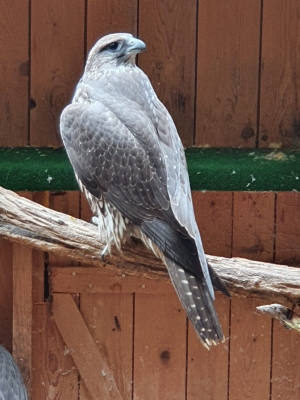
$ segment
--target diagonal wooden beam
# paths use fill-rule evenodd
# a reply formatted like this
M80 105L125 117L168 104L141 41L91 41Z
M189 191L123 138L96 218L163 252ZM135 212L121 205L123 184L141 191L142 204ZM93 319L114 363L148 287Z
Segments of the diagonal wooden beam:
M100 352L91 335L71 295L69 294L54 294L52 309L53 315L58 328L64 340L78 370L90 394L93 399L118 400L123 400L115 383L113 375L104 357Z

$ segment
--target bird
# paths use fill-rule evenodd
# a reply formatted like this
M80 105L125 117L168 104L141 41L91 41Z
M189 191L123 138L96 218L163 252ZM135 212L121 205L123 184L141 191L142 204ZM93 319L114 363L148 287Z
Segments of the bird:
M26 388L23 382L21 374L19 369L10 353L2 346L0 344L0 400L28 400Z
M89 52L82 78L78 82L71 103L63 109L60 119L60 131L62 140L80 188L85 194L97 221L99 232L105 243L105 247L101 254L102 259L110 254L112 245L122 252L122 245L133 237L141 240L165 264L180 301L199 338L206 349L225 340L214 305L214 287L229 296L226 286L207 262L195 217L184 149L173 120L166 108L158 98L147 75L136 65L136 54L146 51L146 44L141 40L128 33L113 33L100 38Z

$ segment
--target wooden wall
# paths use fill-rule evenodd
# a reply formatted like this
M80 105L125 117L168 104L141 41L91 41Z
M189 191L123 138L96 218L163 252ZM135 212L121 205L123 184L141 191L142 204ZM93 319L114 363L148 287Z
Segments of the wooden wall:
M299 97L300 29L300 0L254 0L250 1L232 0L188 0L184 1L168 0L62 0L12 0L8 2L1 0L0 5L0 17L1 37L0 47L1 71L0 90L2 97L0 108L0 146L61 146L58 130L58 119L63 106L69 102L77 82L82 73L86 54L98 38L107 33L124 31L137 35L147 43L148 51L139 56L139 65L149 76L158 94L173 116L185 145L195 145L218 147L299 147L300 130Z
M1 63L0 146L59 146L58 121L61 110L69 101L83 69L86 52L102 34L120 31L130 32L147 42L148 52L139 56L139 65L149 76L159 96L171 112L184 144L217 147L299 147L300 129L299 99L300 1L260 0L247 1L235 0L130 0L43 0L1 0L0 5L0 57ZM299 338L268 318L255 312L257 300L225 299L218 295L216 304L228 341L209 352L202 348L191 328L186 329L186 321L174 292L166 288L166 295L161 290L156 294L72 294L92 334L113 365L120 389L125 399L194 400L255 400L296 399L300 397ZM0 343L12 350L26 373L32 368L32 395L34 400L53 399L90 399L52 317L45 277L55 267L77 266L75 262L19 247L1 239L0 244ZM193 194L196 214L207 254L238 256L259 260L299 264L300 196L296 193L197 193ZM44 205L87 220L90 215L85 201L78 192L66 193L21 193ZM120 316L123 329L115 343L111 336L115 314ZM102 315L111 325L102 323L95 329L91 310ZM19 299L30 293L27 308ZM24 364L19 356L24 353L28 355ZM28 308L33 304L33 316ZM21 325L19 315L25 316Z
M274 400L278 398L296 400L300 394L300 378L298 366L300 362L299 334L284 329L276 320L274 324L268 316L257 313L255 307L266 302L234 298L229 300L217 294L216 305L227 340L225 344L213 349L209 352L203 348L190 325L187 330L186 319L171 284L159 284L149 292L125 290L119 292L118 285L109 284L109 277L103 271L104 284L99 284L101 289L93 289L96 278L93 269L80 267L66 259L16 246L2 240L0 244L1 263L0 294L0 342L13 349L15 355L27 353L26 363L19 359L24 371L28 373L28 366L32 365L32 400L49 399L91 399L69 354L72 350L64 342L51 313L51 301L45 301L44 278L45 271L53 275L50 295L57 293L71 293L92 336L111 366L116 380L124 399L196 400L200 399L223 400ZM296 265L300 262L299 238L300 232L300 196L296 193L267 193L193 192L197 219L207 253L228 257L239 256L257 260L281 262ZM27 194L27 197L61 211L89 220L90 211L84 198L77 192ZM30 310L20 300L25 296L31 297L33 315L30 321ZM69 325L76 333L79 328L69 315ZM74 283L60 277L80 275ZM79 277L85 274L90 276L90 283L86 284L87 280ZM142 279L138 287L147 286L148 282ZM20 312L28 315L28 319L20 319ZM32 342L27 341L32 334Z

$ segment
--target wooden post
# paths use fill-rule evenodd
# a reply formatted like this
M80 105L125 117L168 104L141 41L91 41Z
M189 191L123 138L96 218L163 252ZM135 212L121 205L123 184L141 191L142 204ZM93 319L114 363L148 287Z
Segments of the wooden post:
M31 392L31 370L32 344L31 340L32 318L32 249L27 246L18 243L14 243L13 246L13 356L21 371L28 393L29 399Z

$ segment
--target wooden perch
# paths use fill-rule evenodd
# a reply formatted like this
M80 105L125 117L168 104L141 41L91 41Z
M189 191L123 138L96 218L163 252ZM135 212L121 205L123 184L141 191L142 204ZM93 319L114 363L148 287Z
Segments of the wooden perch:
M163 263L140 243L125 247L122 255L113 249L112 255L107 257L105 265L101 262L100 253L104 246L99 240L97 228L91 224L50 209L46 208L3 188L0 188L0 237L27 245L40 250L67 256L85 264L114 269L117 273L139 276L151 279L168 280L168 275ZM245 259L235 258L228 259L223 257L207 256L209 262L215 270L226 283L231 295L238 296L270 299L275 302L289 302L298 303L300 298L300 269L281 265L250 261Z
M295 330L299 332L300 334L300 315L294 310L279 304L273 304L269 305L256 307L260 312L265 313L269 315L273 318L279 320L282 325L286 328L291 330Z

